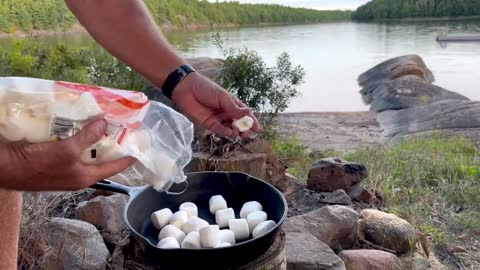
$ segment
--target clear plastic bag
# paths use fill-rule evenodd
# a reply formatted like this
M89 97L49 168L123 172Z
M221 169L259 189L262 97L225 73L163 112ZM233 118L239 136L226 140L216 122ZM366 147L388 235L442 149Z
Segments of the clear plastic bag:
M136 157L139 161L126 171L114 177L143 179L159 191L167 191L175 183L181 183L187 179L182 169L190 162L192 154L191 144L193 140L193 125L187 118L161 103L150 101L143 93L109 88L62 82L27 78L8 77L0 79L0 136L8 142L23 141L34 143L52 141L72 136L93 118L102 115L108 122L107 132L101 140L82 153L82 161L88 164L96 164L128 156Z

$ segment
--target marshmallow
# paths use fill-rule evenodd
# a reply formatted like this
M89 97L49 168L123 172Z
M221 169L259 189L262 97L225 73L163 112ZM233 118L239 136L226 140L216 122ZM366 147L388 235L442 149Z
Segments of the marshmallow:
M215 214L217 210L226 209L227 207L227 203L223 196L219 195L214 195L216 196L212 196L209 201L209 209L212 214Z
M187 212L188 216L188 218L197 217L198 217L198 209L196 205L194 203L190 202L185 202L180 205L179 210L183 210L183 211Z
M182 210L175 212L171 217L169 221L170 224L175 226L180 229L182 229L184 224L188 221L188 216L187 212L186 212Z
M238 131L243 132L249 131L253 126L254 121L253 118L252 118L248 116L244 116L244 117L240 119L234 120L232 124Z
M172 237L176 239L178 243L182 243L185 237L186 237L185 233L173 225L166 225L160 232L158 238L160 240L161 240L168 237Z
M274 221L270 220L259 223L252 232L252 237L255 238L260 236L266 233L273 228L276 224Z
M180 248L180 246L178 242L175 238L171 237L168 237L163 239L158 242L157 247L161 249L171 249Z
M234 232L228 229L222 229L224 230L220 230L219 235L221 244L222 243L229 243L232 245L236 244Z
M173 214L171 210L167 208L166 208L159 210L152 213L151 218L153 225L159 230L160 230L169 223L169 221Z
M250 213L247 217L247 221L249 226L250 232L252 232L256 226L258 224L267 220L267 214L263 211L257 211Z
M220 230L218 225L210 225L208 226L203 228L199 231L201 246L204 248L213 248L220 242L219 235Z
M229 247L232 245L229 243L220 243L216 245L215 248L218 248Z
M191 233L192 232L198 232L201 228L209 226L208 222L200 218L193 216L195 217L190 218L183 226L182 230L187 234Z
M242 207L240 213L240 217L246 219L248 215L249 214L256 211L262 211L263 209L262 205L259 202L255 201L248 201L250 202L246 202Z
M216 222L219 227L222 228L228 227L228 221L232 219L235 219L235 216L233 208L226 208L228 209L223 209L216 211L215 216Z
M88 118L90 118L101 114L102 110L91 93L87 92L83 92L74 104L72 108L74 111L78 111L83 113Z
M190 232L185 238L182 243L181 246L182 248L191 249L201 249L200 236L199 232Z
M229 229L234 232L235 239L236 241L240 241L245 240L249 238L250 233L247 221L246 219L233 219L229 221Z

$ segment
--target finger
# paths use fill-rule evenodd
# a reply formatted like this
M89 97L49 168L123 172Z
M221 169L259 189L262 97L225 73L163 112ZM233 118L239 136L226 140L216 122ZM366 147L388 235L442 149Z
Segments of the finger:
M87 169L89 172L90 177L92 181L91 185L92 184L100 180L108 178L119 173L123 171L134 164L137 160L132 157L126 157L120 159L103 163L96 165L87 165Z
M213 116L212 116L205 121L203 125L204 127L221 136L229 137L232 138L236 136L238 136L238 131L234 130L234 129L227 125L222 123L217 117Z
M91 146L103 138L107 128L107 122L103 119L96 119L85 126L81 129L79 133L71 137L64 140L63 143L67 146L74 148L79 153Z
M249 115L250 111L246 106L244 107L239 106L234 97L227 92L222 90L220 98L220 104L223 110L228 113L234 118L239 119L247 115Z
M261 130L260 125L258 120L255 116L251 110L249 110L249 112L248 116L250 116L254 121L251 131L256 132L260 132ZM234 100L237 105L241 108L248 108L241 100L235 97L234 96ZM245 138L249 136L251 132L247 132L247 134L242 134L242 137L246 137Z

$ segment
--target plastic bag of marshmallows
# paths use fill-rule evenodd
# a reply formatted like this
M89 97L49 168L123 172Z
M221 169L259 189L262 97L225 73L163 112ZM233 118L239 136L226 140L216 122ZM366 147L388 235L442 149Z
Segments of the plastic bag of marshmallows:
M182 169L190 162L192 153L191 144L193 140L193 125L187 118L161 103L151 101L142 93L65 82L13 77L0 78L0 136L8 142L23 141L34 143L52 141L72 136L91 120L101 114L107 120L108 126L105 136L97 143L82 153L82 161L87 164L95 164L113 160L131 155L139 160L132 167L112 178L140 179L150 184L158 191L167 191L175 183L181 183L187 179Z

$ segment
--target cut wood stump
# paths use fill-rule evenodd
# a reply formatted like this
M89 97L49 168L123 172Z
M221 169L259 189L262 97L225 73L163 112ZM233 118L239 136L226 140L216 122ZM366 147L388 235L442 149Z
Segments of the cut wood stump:
M193 157L188 169L190 172L209 171L229 171L242 172L261 179L266 179L266 167L267 155L263 153L237 153L224 157L213 157L208 153L198 152L194 152Z

